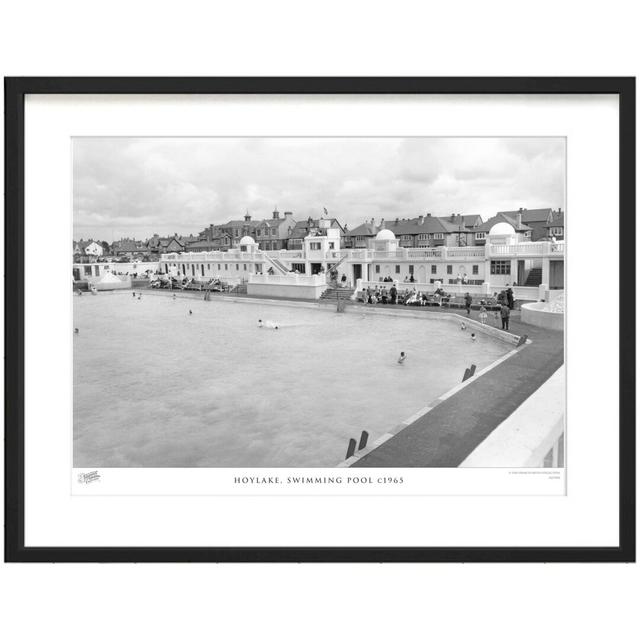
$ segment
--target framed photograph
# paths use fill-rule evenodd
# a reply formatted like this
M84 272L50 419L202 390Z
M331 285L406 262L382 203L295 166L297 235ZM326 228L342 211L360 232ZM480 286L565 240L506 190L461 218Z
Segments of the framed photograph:
M5 83L5 340L6 520L5 557L8 561L219 562L502 562L635 561L635 78L6 78Z

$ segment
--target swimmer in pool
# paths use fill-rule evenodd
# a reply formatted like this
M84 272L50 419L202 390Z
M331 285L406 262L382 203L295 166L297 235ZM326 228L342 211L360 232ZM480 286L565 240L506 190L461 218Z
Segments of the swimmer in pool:
M74 328L74 334L79 334L79 330L78 328Z
M403 352L402 351L398 360L398 363L401 364L405 361L406 357L406 355L404 351Z
M475 333L472 333L471 336L471 340L475 342L476 341L476 337Z
M136 294L135 293L135 292L132 291L132 295L134 299Z
M193 311L192 313L192 310L189 310L189 315L192 315Z
M258 328L263 328L263 323L261 319L259 319L257 324Z
M176 295L174 292L173 297L174 301L176 299Z
M466 323L464 322L462 322L460 326L460 329L463 331L467 330L466 329Z

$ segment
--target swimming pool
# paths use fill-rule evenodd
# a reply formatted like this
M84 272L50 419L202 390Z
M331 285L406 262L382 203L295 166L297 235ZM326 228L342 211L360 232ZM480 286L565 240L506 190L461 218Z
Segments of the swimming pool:
M74 467L333 467L344 459L349 438L358 439L363 428L369 432L369 443L460 382L464 371L471 363L483 368L510 350L510 346L480 333L474 343L467 332L431 313L419 318L362 313L354 306L339 314L331 306L285 306L253 301L173 297L169 293L143 291L140 301L126 291L74 297L74 326L80 330L74 337ZM278 324L278 330L257 327L258 318ZM396 362L401 351L408 353L402 366Z

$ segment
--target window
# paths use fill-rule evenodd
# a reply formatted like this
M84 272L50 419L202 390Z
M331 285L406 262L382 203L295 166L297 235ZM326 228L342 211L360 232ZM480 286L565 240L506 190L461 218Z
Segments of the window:
M195 276L195 265L191 265L192 267L192 276Z
M395 273L398 274L400 273L400 265L395 265Z
M434 239L436 239L440 240L444 238L444 234L442 233L434 233L433 236Z
M217 266L219 271L220 269L221 271L221 265L219 262Z
M271 235L274 236L276 235L276 228L272 228L271 231Z
M437 265L433 264L431 266L431 274L437 274Z
M452 273L453 266L451 265L447 265L446 271L448 275L451 275Z
M475 239L477 240L481 240L486 238L486 233L484 232L476 232L475 235Z
M201 276L204 276L204 264L201 264Z
M225 264L225 270L228 270L228 264Z
M375 270L376 274L379 274L380 272L380 265L375 265Z
M428 235L430 234L422 233L424 234L419 234L418 238L420 239L418 240L428 240Z
M235 237L238 237L239 235L239 230L237 229L235 229L234 232Z
M472 274L474 275L478 275L479 273L479 266L477 265L472 265Z
M335 243L333 242L329 242L329 249L333 250L335 247Z
M409 265L409 274L412 275L414 274L414 265Z
M207 270L210 271L211 271L211 264L209 264L211 263L207 264Z
M315 251L320 251L321 249L321 243L319 242L310 242L310 250Z
M402 235L402 240L406 241L410 241L411 239L411 235Z
M510 261L506 260L491 260L490 273L493 275L510 275L511 271L511 265Z
M92 270L91 266L85 266L84 269L84 275L89 276L91 276L92 272Z
M248 270L247 269L247 264L245 264L247 263L243 264L244 271Z
M261 235L261 230L259 229L257 229L256 234L259 238Z
M563 227L551 227L549 232L551 236L563 236L563 231L564 231Z
M239 264L236 263L236 270L239 271Z

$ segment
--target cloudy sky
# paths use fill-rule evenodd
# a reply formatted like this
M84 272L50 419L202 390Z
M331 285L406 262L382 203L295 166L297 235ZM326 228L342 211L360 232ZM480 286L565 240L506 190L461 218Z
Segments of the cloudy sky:
M242 218L247 209L254 219L268 218L276 205L280 211L293 211L295 220L320 216L325 206L330 214L353 227L372 217L389 219L412 217L422 214L447 215L452 213L481 214L485 219L500 210L564 206L565 168L565 144L562 138L76 138L73 145L74 189L74 239L90 237L110 242L123 237L146 238L153 234L196 233L212 223Z

